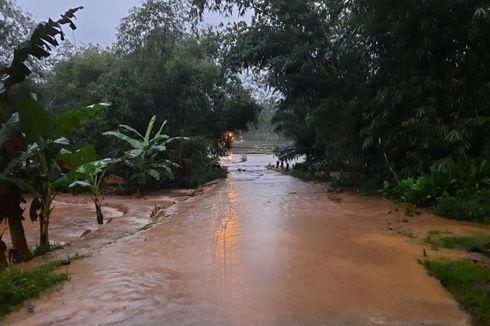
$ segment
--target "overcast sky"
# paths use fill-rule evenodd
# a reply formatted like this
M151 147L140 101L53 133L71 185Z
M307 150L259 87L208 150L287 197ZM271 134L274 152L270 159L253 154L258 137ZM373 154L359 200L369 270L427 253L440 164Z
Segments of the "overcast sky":
M56 19L69 8L84 6L84 9L76 14L78 19L75 23L78 28L73 34L69 28L64 28L68 38L78 44L87 43L97 43L104 46L108 46L115 41L116 29L121 19L127 15L130 8L140 4L143 0L42 0L16 0L17 4L26 12L30 13L36 22L42 21L48 18ZM219 15L213 14L207 14L205 17L205 24L219 24L222 19Z

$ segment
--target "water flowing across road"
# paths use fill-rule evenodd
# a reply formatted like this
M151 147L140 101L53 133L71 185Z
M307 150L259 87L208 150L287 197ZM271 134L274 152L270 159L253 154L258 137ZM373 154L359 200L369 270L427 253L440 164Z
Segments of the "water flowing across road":
M70 265L71 281L58 290L32 302L34 313L27 312L25 308L9 317L4 323L18 325L282 325L467 325L467 316L460 311L456 303L435 279L431 278L417 261L421 248L392 233L385 228L391 204L381 199L344 194L329 195L321 185L308 183L263 168L273 159L265 155L249 155L247 162L230 163L230 176L197 196L176 205L173 215L150 228L105 246L95 252L92 257Z

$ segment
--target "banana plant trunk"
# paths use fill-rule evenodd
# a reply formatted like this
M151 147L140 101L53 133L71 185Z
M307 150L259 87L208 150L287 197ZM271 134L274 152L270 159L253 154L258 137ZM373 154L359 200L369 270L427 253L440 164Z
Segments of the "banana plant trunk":
M39 246L42 248L49 248L49 223L51 211L52 211L51 206L54 197L51 192L51 188L50 185L46 185L45 189L41 195L41 205L42 205L39 219L40 225L40 242Z
M104 224L103 223L104 217L102 211L102 200L101 200L97 197L93 199L95 205L97 222L100 225Z
M7 220L12 246L9 256L12 262L17 263L28 261L30 257L30 252L28 247L22 222L23 220L23 210L20 204L24 202L23 193L17 188L13 186L5 188L3 194L0 194L0 202L2 202L2 207L0 208L0 212Z
M27 261L30 257L30 251L29 251L22 222L22 212L16 216L9 216L8 219L11 240L12 242L12 254L11 258L14 263L18 263Z

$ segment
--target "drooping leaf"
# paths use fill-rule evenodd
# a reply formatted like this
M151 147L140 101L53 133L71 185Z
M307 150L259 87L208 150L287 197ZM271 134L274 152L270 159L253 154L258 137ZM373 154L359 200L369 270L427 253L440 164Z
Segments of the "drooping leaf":
M143 150L141 149L133 149L135 150L130 150L124 153L128 156L132 158L135 158L143 154Z
M0 131L0 146L2 146L4 142L8 140L15 129L19 128L19 113L15 113L1 126Z
M32 193L36 193L35 189L28 183L25 181L21 179L4 175L0 174L0 182L3 182L10 183L16 186L20 189L26 192Z
M160 174L157 170L153 169L149 169L145 172L156 180L160 180Z
M83 188L90 188L91 186L91 184L85 181L73 181L68 187L69 189L78 188L76 187Z
M75 152L59 155L57 158L58 161L61 162L62 166L65 170L72 170L77 168L82 165L96 160L96 153L95 148L91 145L86 145Z
M133 147L133 149L142 149L143 145L141 142L126 135L118 131L107 131L109 132L104 132L103 135L107 136L111 136L115 137L120 140L124 141Z
M67 138L63 137L56 139L52 142L55 144L62 145L69 145L70 143L70 142Z
M142 139L144 138L138 131L131 127L127 125L119 125L120 128L124 129L133 133Z
M76 110L71 110L63 113L56 121L55 126L54 137L64 137L68 136L77 131L80 126L83 122L88 120L99 114L108 107L107 104L102 103L100 104L96 104L82 109Z
M44 139L48 139L53 137L54 124L50 118L48 113L38 102L31 98L20 101L17 105L17 109L19 113L19 120L21 125L21 129L25 134L26 139L31 143L40 142Z

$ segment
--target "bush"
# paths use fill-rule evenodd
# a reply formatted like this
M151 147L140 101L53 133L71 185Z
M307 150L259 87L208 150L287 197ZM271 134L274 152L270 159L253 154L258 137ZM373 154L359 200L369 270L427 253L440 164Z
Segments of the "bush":
M193 188L196 188L214 180L227 178L229 172L224 168L220 167L215 169L205 170L196 170L192 172L192 175L186 186Z
M216 179L226 178L228 171L220 165L219 158L219 154L212 142L203 137L194 137L186 141L181 143L174 147L170 154L170 159L174 160L179 163L179 167L176 171L176 181L170 186L181 187L187 187L196 188L209 182Z
M387 182L386 181L382 192L384 196L403 202L425 207L433 205L447 192L450 186L450 179L442 174L432 174L430 175L424 175L417 178L407 178L400 181L398 185L394 186Z
M476 192L475 194L457 197L449 196L441 198L436 205L434 211L439 215L454 219L462 220L466 220L485 223L490 223L490 190Z
M438 202L444 198L469 196L483 189L490 188L490 164L485 160L479 163L474 162L460 166L453 166L443 171L436 166L431 167L431 173L422 175L416 178L411 177L400 180L396 185L386 182L381 192L386 197L399 201L425 207L437 205Z

